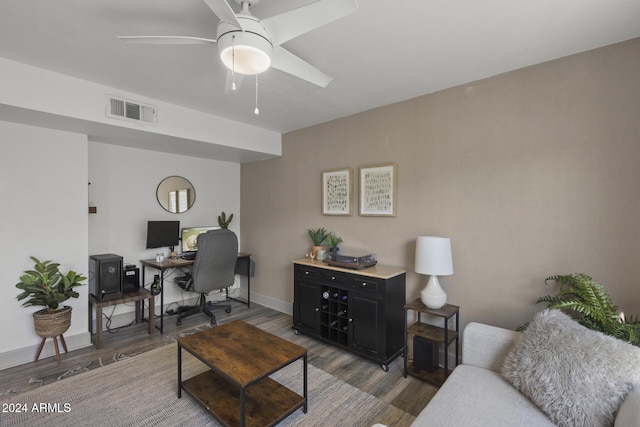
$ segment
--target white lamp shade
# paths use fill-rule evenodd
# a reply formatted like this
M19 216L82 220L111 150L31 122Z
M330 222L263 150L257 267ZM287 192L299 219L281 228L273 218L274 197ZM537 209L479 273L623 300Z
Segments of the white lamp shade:
M420 274L431 275L453 275L452 255L450 238L427 236L419 236L416 241L415 264L415 271Z

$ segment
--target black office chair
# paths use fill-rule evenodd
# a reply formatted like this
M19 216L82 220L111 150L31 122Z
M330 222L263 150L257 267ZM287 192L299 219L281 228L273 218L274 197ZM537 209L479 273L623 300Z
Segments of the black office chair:
M215 303L206 301L206 296L209 292L227 288L233 284L235 279L235 268L238 251L238 239L234 232L224 229L217 229L198 235L197 242L197 252L190 276L185 280L176 280L176 284L187 291L201 293L198 306L182 307L176 323L180 325L183 318L202 312L211 317L211 325L216 324L216 319L212 311L216 309L225 309L226 313L231 313L231 305Z

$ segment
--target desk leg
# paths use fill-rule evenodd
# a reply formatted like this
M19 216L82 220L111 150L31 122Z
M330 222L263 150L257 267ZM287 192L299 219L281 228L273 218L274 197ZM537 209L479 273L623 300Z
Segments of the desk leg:
M160 295L161 304L160 311L160 327L158 328L161 334L163 334L163 323L164 291L164 269L159 269L160 283L161 290ZM153 311L150 306L149 313L149 323L155 327L155 307L153 307ZM146 284L145 275L146 270L146 266L142 264L142 287L144 288ZM142 301L142 314L144 314L144 301ZM153 305L155 300L151 299L149 303Z
M159 315L160 319L160 333L163 334L163 328L164 306L164 269L160 269L160 311Z
M251 273L251 262L250 258L248 258L247 263L247 308L250 308L250 285L251 277L250 279Z
M141 288L146 289L145 286L145 273L146 267L145 265L141 265L142 277ZM143 299L142 301L141 311L142 315L142 319L144 322L144 312L145 304ZM149 319L149 323L152 323L152 319L150 317Z
M155 317L155 306L154 297L152 293L149 299L149 319L154 319ZM155 328L155 322L154 322L150 320L149 323L149 334L152 336Z

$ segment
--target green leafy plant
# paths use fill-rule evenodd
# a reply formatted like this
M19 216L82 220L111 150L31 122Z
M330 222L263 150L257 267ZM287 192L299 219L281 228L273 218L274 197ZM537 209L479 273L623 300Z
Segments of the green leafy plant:
M218 217L218 222L221 228L224 229L228 229L229 224L232 222L234 215L232 212L227 219L226 215L224 211Z
M334 233L336 232L330 232L327 236L325 240L325 243L330 250L335 250L343 241L343 239L339 237Z
M621 318L618 306L614 304L602 285L587 274L580 273L568 275L555 275L545 279L545 284L552 282L558 283L560 287L556 295L547 295L538 299L537 303L547 303L547 308L554 309L560 309L566 312L587 328L599 331L636 345L640 345L640 321L632 317L628 321ZM520 328L525 329L526 325Z
M26 270L20 278L20 282L14 286L23 291L17 297L18 301L28 299L21 305L26 306L42 306L46 308L48 313L53 313L59 309L61 303L71 298L79 298L79 293L73 289L84 284L83 281L88 279L72 270L64 274L59 270L59 263L55 263L51 261L42 261L34 257L30 257L34 264L34 270Z
M314 246L321 246L325 241L328 235L328 233L326 229L321 227L322 228L313 229L309 229L307 230L308 234L312 241Z

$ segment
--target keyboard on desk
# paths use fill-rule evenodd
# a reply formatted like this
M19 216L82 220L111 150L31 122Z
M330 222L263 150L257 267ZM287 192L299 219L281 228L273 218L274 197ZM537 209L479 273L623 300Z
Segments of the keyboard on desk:
M180 256L181 259L188 260L195 260L197 252L185 252L187 253L182 253Z

